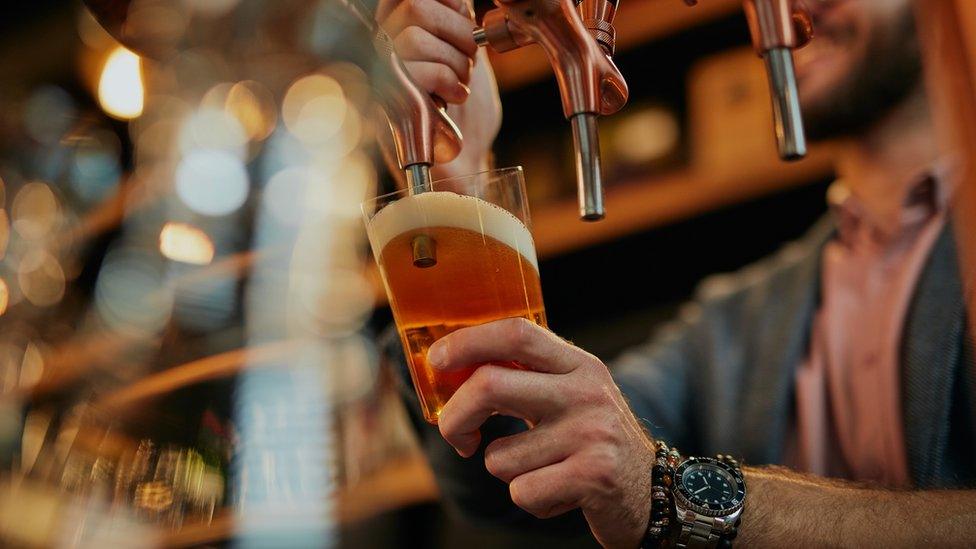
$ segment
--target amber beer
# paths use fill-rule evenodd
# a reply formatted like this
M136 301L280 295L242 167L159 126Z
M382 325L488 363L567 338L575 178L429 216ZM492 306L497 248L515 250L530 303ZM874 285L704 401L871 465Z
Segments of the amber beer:
M399 199L379 211L369 223L370 239L390 301L393 314L407 355L414 384L427 420L435 424L444 405L457 389L473 372L477 365L449 373L437 372L428 366L426 359L428 349L434 341L458 329L504 318L523 317L545 326L546 322L536 255L530 232L524 223L506 209L479 198L448 192L429 192ZM420 266L417 260L418 237L422 243L432 265Z

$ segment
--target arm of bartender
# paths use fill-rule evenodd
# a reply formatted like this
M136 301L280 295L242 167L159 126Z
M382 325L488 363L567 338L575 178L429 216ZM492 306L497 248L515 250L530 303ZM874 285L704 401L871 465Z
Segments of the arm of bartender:
M801 92L833 94L846 109L810 109L849 138L863 134L866 147L850 144L848 184L872 198L866 205L901 206L887 198L901 197L911 218L927 220L920 225L906 225L901 236L872 242L867 252L888 244L880 278L854 241L891 229L851 205L837 209L838 226L828 217L801 242L741 273L708 281L695 301L649 344L631 352L610 372L599 359L530 323L512 319L460 330L430 347L429 363L443 369L503 361L518 361L526 370L482 366L458 391L441 412L439 430L426 425L421 437L445 497L470 517L517 526L549 528L584 519L597 540L610 547L637 547L649 524L656 440L667 441L686 455L732 454L752 463L786 463L823 476L809 476L779 468L745 467L745 507L736 543L761 546L806 545L867 546L968 545L976 538L976 492L963 490L976 484L973 444L976 393L964 325L954 245L931 177L916 185L892 186L897 176L932 161L918 71L908 0L871 1L822 2L811 6L824 48L812 48L805 65L818 67L821 77L802 81L806 66L800 62ZM451 112L466 137L464 158L441 169L470 173L484 167L500 121L497 94L486 59L470 46L471 15L459 0L389 0L377 12L419 85L453 103ZM884 314L867 318L896 320L859 333L848 350L869 352L873 334L896 351L881 358L898 369L851 365L854 370L828 369L846 332L823 331L819 318L850 323L857 313L877 313L877 305ZM894 283L881 297L845 293L835 277L863 276ZM857 392L845 393L848 371L871 372L895 386L855 384ZM825 475L876 480L877 487L825 479ZM865 302L841 317L829 304ZM890 277L892 263L916 276ZM867 265L855 273L843 270L852 265ZM889 187L872 187L872 178Z

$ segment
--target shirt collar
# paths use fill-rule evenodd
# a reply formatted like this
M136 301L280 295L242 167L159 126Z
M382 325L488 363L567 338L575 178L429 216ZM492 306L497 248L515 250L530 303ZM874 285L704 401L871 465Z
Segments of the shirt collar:
M938 163L915 178L913 183L909 185L902 207L891 215L879 215L874 213L840 180L833 183L827 191L827 202L837 221L839 236L842 242L851 243L860 235L866 235L874 241L881 244L889 243L911 233L935 215L945 211L948 207L952 192L951 164L947 161Z

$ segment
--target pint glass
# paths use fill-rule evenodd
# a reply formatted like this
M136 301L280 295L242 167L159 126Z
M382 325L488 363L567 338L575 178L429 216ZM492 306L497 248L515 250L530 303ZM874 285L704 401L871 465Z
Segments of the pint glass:
M432 191L412 195L402 191L382 196L363 205L370 244L381 274L425 419L435 425L444 404L479 365L448 373L435 371L426 363L427 352L432 343L455 330L504 318L522 317L545 327L546 322L535 248L529 229L529 217L522 169L517 167L491 171L433 182Z

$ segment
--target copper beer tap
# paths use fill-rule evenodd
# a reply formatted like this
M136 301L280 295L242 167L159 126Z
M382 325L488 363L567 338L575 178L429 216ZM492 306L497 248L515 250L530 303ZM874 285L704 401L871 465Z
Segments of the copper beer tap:
M792 51L807 44L814 34L809 14L794 0L744 0L743 4L749 25L754 47L765 63L771 90L775 130L780 157L785 160L797 160L806 156L807 148L798 94ZM697 4L697 0L684 0L690 6Z
M407 187L412 194L431 190L430 167L436 163L449 162L459 154L462 144L461 132L446 112L444 101L421 90L409 76L404 65L393 49L392 42L387 34L377 27L374 42L379 58L373 72L373 88L389 122L398 163L401 170L405 172Z
M578 5L571 0L494 0L498 7L485 14L481 26L474 31L475 41L482 46L490 45L495 51L506 52L535 42L542 47L554 70L561 93L564 115L570 120L574 139L580 215L583 220L594 221L605 217L599 145L596 117L615 113L625 105L628 95L626 82L612 60L615 35L612 23L616 9L616 1L600 0L584 0Z

